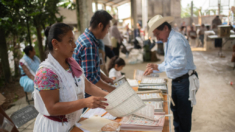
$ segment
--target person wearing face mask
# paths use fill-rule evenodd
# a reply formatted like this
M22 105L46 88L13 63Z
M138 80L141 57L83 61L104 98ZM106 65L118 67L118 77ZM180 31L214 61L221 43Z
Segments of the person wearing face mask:
M34 48L31 46L26 46L23 51L24 51L25 55L21 58L19 62L19 66L21 73L20 84L23 88L25 92L33 92L34 88L34 81L33 83L34 77L41 61L40 60L35 54L36 54Z
M90 23L90 27L86 29L84 33L80 35L76 42L76 47L74 52L73 57L78 63L82 68L87 79L94 84L99 87L110 92L115 89L114 87L108 84L109 83L113 83L112 79L107 77L102 73L100 71L100 67L101 59L99 55L99 46L101 45L100 40L104 38L108 32L110 27L110 20L112 20L112 16L107 12L104 10L99 10L94 13L94 14L91 19ZM86 93L86 97L89 97L90 95Z
M148 24L150 28L149 32L154 34L159 42L159 40L166 43L164 49L165 55L164 62L158 65L156 64L147 64L147 68L144 74L148 75L153 72L157 73L162 72L166 72L168 78L172 79L172 93L171 95L175 105L171 104L171 109L173 113L174 120L173 121L175 132L191 132L192 113L193 105L196 105L195 94L199 87L199 83L198 79L195 65L194 65L192 52L190 46L188 42L182 34L176 31L172 30L171 26L169 23L173 21L173 17L164 17L157 15L151 19Z
M109 104L101 102L106 100L104 97L109 93L102 90L96 86L91 83L86 79L83 71L79 65L72 57L76 45L74 41L74 36L71 27L63 23L57 23L48 28L49 32L47 38L49 54L46 60L40 64L34 79L34 84L35 88L33 93L34 101L34 105L39 113L36 119L34 126L34 132L66 132L70 131L73 127L80 119L84 107L93 108L104 108ZM85 92L93 96L88 98L84 98Z

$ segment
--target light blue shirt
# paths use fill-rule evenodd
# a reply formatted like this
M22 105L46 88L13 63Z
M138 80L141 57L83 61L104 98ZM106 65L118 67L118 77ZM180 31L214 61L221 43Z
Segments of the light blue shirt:
M152 72L157 73L163 72L165 71L169 79L174 79L183 75L189 72L189 70L195 70L196 68L196 66L194 65L192 52L190 46L188 42L182 34L173 30L172 29L169 35L167 43L166 43L164 48L165 56L164 62L160 64L159 65L158 67L159 71L154 71Z

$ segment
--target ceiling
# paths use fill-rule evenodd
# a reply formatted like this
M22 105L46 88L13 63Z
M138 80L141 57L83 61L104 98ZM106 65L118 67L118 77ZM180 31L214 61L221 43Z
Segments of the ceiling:
M111 6L116 7L124 4L130 2L130 0L97 0L98 3L106 4L106 6Z

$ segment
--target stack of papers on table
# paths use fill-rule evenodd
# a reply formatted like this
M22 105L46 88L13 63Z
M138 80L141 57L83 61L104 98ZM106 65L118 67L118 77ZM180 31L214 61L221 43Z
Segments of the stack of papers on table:
M140 85L141 86L151 86L162 85L166 85L166 80L163 78L154 78L144 77L146 78L142 78Z
M164 111L163 108L163 101L145 101L144 102L146 105L150 105L154 107L154 112L163 112Z
M167 86L165 85L157 86L159 85L154 86L150 85L151 86L143 85L139 85L138 89L141 91L146 90L160 90L165 93L166 91L167 93Z
M145 104L150 105L152 105L154 108L154 112L163 112L163 96L160 90L152 90L150 91L138 91L137 93L139 97L143 100Z
M151 120L134 115L130 115L123 118L120 123L121 125L121 130L130 130L147 131L162 131L164 125L165 119L165 113L163 112L159 113L154 113L154 120Z
M163 101L163 96L160 90L153 90L149 91L138 91L137 93L140 98L144 101Z

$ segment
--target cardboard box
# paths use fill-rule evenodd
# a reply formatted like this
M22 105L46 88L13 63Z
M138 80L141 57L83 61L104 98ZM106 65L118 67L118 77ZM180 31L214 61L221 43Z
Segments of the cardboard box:
M230 37L230 31L231 27L228 25L219 25L218 28L218 36L223 37Z

